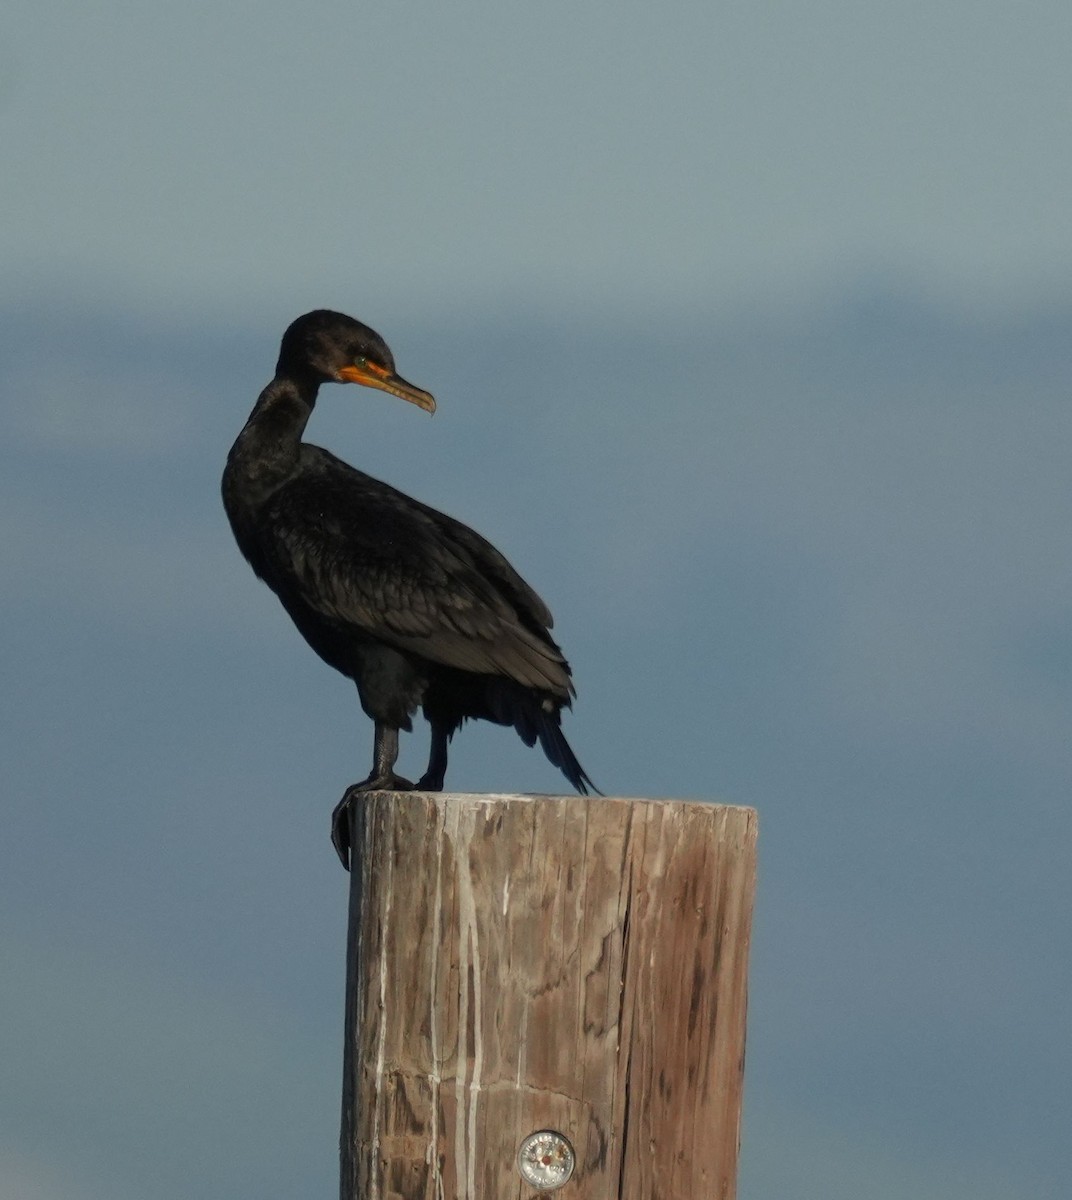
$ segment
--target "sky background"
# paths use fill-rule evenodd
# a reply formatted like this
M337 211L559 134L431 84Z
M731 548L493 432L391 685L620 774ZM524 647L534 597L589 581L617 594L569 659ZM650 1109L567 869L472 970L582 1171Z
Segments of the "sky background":
M370 763L371 732L349 683L320 664L234 549L217 494L224 455L273 367L281 329L306 308L331 305L363 318L388 338L402 373L438 397L434 421L377 394L328 389L308 436L489 535L550 603L579 686L566 731L588 771L609 794L721 799L759 809L761 862L751 972L741 1200L1055 1200L1068 1194L1072 1059L1069 848L1072 843L1072 507L1068 467L1072 419L1072 10L1065 4L390 4L81 5L43 0L0 21L0 299L3 811L0 839L0 1198L16 1200L285 1200L336 1194L346 882L326 839L331 806ZM456 791L559 791L557 772L505 730L473 727L457 737L447 784ZM402 770L416 770L426 750L423 729L403 747Z

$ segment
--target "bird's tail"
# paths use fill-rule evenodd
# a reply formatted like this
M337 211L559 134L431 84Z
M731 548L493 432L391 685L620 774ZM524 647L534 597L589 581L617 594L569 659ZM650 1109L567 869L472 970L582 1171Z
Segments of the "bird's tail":
M583 795L594 794L603 795L582 767L563 733L560 723L560 715L557 711L553 713L541 712L538 724L537 732L540 744L548 760L554 765L559 768L574 788Z
M509 680L498 678L486 681L483 692L480 715L502 725L513 726L526 745L533 746L538 741L549 761L560 770L573 787L581 794L603 795L578 761L561 728L561 699L547 694L542 696Z

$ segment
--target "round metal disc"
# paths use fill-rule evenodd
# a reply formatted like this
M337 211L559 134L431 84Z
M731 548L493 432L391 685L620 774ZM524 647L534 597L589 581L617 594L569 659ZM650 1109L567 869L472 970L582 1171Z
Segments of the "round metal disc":
M527 1184L540 1191L549 1191L559 1188L571 1178L575 1164L574 1151L568 1140L561 1134L552 1130L542 1130L533 1133L524 1139L518 1151L517 1164L519 1172Z

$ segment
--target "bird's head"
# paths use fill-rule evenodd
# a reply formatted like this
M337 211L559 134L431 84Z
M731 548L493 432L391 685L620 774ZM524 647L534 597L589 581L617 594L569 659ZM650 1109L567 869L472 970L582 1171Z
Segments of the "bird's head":
M276 375L311 376L318 382L356 383L386 391L417 405L432 414L436 406L432 395L410 383L397 374L392 353L383 338L364 324L344 314L327 310L316 310L299 317L286 329L281 344Z

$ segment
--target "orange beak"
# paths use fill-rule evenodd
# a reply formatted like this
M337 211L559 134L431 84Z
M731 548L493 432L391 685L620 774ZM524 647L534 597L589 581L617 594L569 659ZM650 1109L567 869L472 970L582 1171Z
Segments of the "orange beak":
M436 404L433 396L383 367L366 359L362 359L355 363L341 368L337 373L337 379L341 382L349 382L385 391L417 405L430 414L435 412Z

